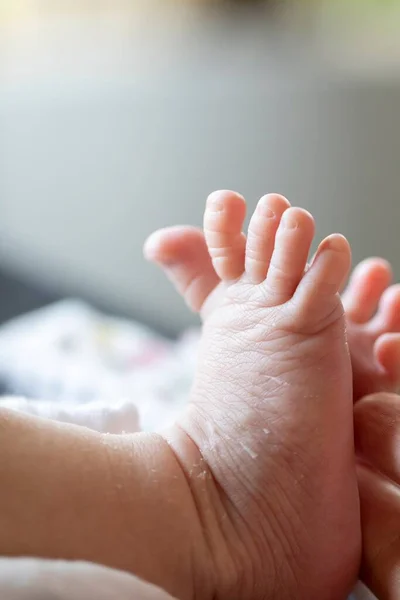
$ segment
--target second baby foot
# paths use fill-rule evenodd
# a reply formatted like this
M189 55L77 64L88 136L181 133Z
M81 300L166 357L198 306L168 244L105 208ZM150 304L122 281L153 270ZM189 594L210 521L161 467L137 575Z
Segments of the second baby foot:
M343 301L346 312L347 322L347 334L352 357L354 398L357 400L367 395L384 391L393 392L397 390L400 384L400 285L389 286L392 277L390 265L384 260L377 258L370 258L359 264L355 269L347 289L343 296Z

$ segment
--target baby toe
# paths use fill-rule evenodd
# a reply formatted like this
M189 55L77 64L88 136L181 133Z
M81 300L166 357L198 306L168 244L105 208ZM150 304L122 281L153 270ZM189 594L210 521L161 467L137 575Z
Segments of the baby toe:
M365 323L371 319L377 310L379 302L383 293L389 285L392 278L392 272L390 264L385 260L378 258L371 258L362 262L355 268L348 287L343 295L343 302L347 317L353 322L361 324Z
M244 198L235 192L227 191L218 191L210 195L207 202L204 218L204 234L215 271L222 280L233 280L241 276L244 271L245 249L246 239L242 231L246 210L246 204Z
M302 328L314 333L327 327L334 321L343 315L343 308L338 293L342 283L349 271L351 263L351 251L348 241L342 235L334 234L325 239L320 245L314 260L299 286L293 299L294 305L298 310L298 322L303 324Z
M213 267L204 236L202 231L196 228L187 226L176 226L157 231L150 236L145 245L144 252L147 259L159 265L179 293L193 311L198 312L211 292L213 291L220 281Z
M385 293L382 296L378 311L378 312L370 324L371 328L375 335L380 335L391 332L400 332L400 284L396 284L387 289Z
M266 276L273 251L275 242L275 238L283 213L290 207L290 203L283 196L275 194L270 194L261 198L251 219L248 232L246 251L245 266L246 272L252 282L257 284L262 282Z
M277 231L272 255L268 269L267 276L263 286L266 292L273 300L275 304L283 304L291 298L297 287L304 273L315 229L313 217L305 209L295 208L289 208L284 212Z

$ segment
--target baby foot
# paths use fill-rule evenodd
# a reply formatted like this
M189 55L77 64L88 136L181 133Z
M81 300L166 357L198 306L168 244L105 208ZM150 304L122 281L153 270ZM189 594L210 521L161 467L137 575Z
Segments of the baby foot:
M382 259L373 258L360 263L355 270L343 298L347 321L347 334L352 358L354 398L356 400L373 393L384 391L396 391L400 383L400 285L395 285L388 287L392 277L390 265Z
M390 265L382 259L372 258L363 262L356 268L343 298L347 321L347 331L353 370L353 395L355 401L366 395L382 391L396 391L400 384L400 285L388 287L391 279ZM219 301L219 296L225 293L224 282L230 278L224 266L224 259L219 258L220 266L214 267L203 232L195 227L181 226L167 228L156 232L150 237L145 247L146 256L162 268L192 310L200 313L204 321ZM244 201L239 195L227 193L226 227L236 227L237 254L230 264L237 276L242 275L244 271L242 222L244 218ZM282 196L269 195L269 201L281 203L282 207L290 205Z
M186 472L217 572L218 597L239 598L316 599L345 598L356 578L360 551L360 532L353 441L351 366L346 339L343 309L338 292L350 268L350 251L347 241L339 235L332 235L322 242L310 269L304 274L315 225L310 214L300 208L289 208L288 202L280 196L267 196L260 201L250 223L247 244L241 231L245 212L244 200L236 194L220 192L210 196L205 213L205 237L215 272L220 279L218 294L207 309L200 349L199 364L189 408L168 435L168 441ZM216 278L209 269L205 280L211 288ZM181 290L195 289L196 277Z

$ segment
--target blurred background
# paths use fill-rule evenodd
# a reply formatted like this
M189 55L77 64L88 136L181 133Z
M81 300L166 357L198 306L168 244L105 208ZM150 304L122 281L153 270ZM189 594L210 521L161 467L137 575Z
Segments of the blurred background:
M155 330L173 337L195 321L160 273L142 259L142 242L157 227L180 223L201 224L205 196L216 188L234 188L248 197L250 210L261 195L274 190L287 195L292 202L311 210L317 219L319 238L335 230L347 234L353 246L355 262L374 253L391 259L400 278L400 167L400 10L397 1L245 1L227 2L192 0L1 0L0 17L0 321L60 298L78 296L112 313L127 316L151 326Z
M0 391L77 404L102 399L101 410L120 397L138 409L141 425L147 430L164 425L187 400L193 374L197 337L185 336L175 343L169 341L197 322L160 272L142 259L142 246L147 235L157 228L175 224L201 224L205 198L213 189L235 188L248 198L250 213L259 197L270 190L283 193L295 204L310 209L316 218L318 238L338 230L348 236L354 250L354 263L370 255L380 255L392 261L396 278L400 281L400 3L396 0L113 0L0 0L0 324L15 316L18 320L0 328ZM48 409L16 404L14 408L60 418ZM92 310L91 306L126 320L111 320ZM67 298L84 299L84 303L56 302ZM50 305L29 318L23 314Z

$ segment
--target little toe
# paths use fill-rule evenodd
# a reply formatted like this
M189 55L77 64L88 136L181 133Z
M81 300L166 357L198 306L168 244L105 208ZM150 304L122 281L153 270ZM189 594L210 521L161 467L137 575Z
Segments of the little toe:
M370 323L370 327L375 335L382 335L383 333L396 332L400 332L400 284L396 284L388 288L382 296L378 311L376 315Z
M201 308L205 300L216 287L221 282L214 269L202 231L196 228L187 226L178 226L159 230L152 234L145 243L144 254L147 259L159 265L192 310L198 312Z
M343 303L348 319L356 323L363 324L370 320L376 312L381 296L391 282L392 276L392 272L390 264L385 260L378 258L371 258L362 262L355 268L349 284L342 298Z
M276 234L274 248L269 265L266 279L263 285L267 293L276 304L283 304L291 298L297 287L304 273L315 229L313 217L306 210L298 208L289 208L284 212Z
M251 219L248 231L246 251L245 266L246 272L253 283L261 283L266 277L270 260L273 252L276 234L282 215L290 206L289 201L281 195L275 194L269 194L261 198Z
M375 343L374 348L374 354L378 363L382 368L384 370L392 385L393 390L394 392L400 383L400 333L387 333L379 337Z
M307 324L314 331L323 329L343 314L343 308L338 295L342 282L350 270L351 262L351 251L348 241L342 235L334 234L323 240L319 247L312 265L303 278L293 299L296 307L301 306L303 315L307 320Z
M246 204L244 199L241 195L231 191L217 191L210 195L207 202L204 218L204 233L214 268L219 277L224 281L233 280L241 276L244 272L245 250L246 239L242 230L246 212Z

